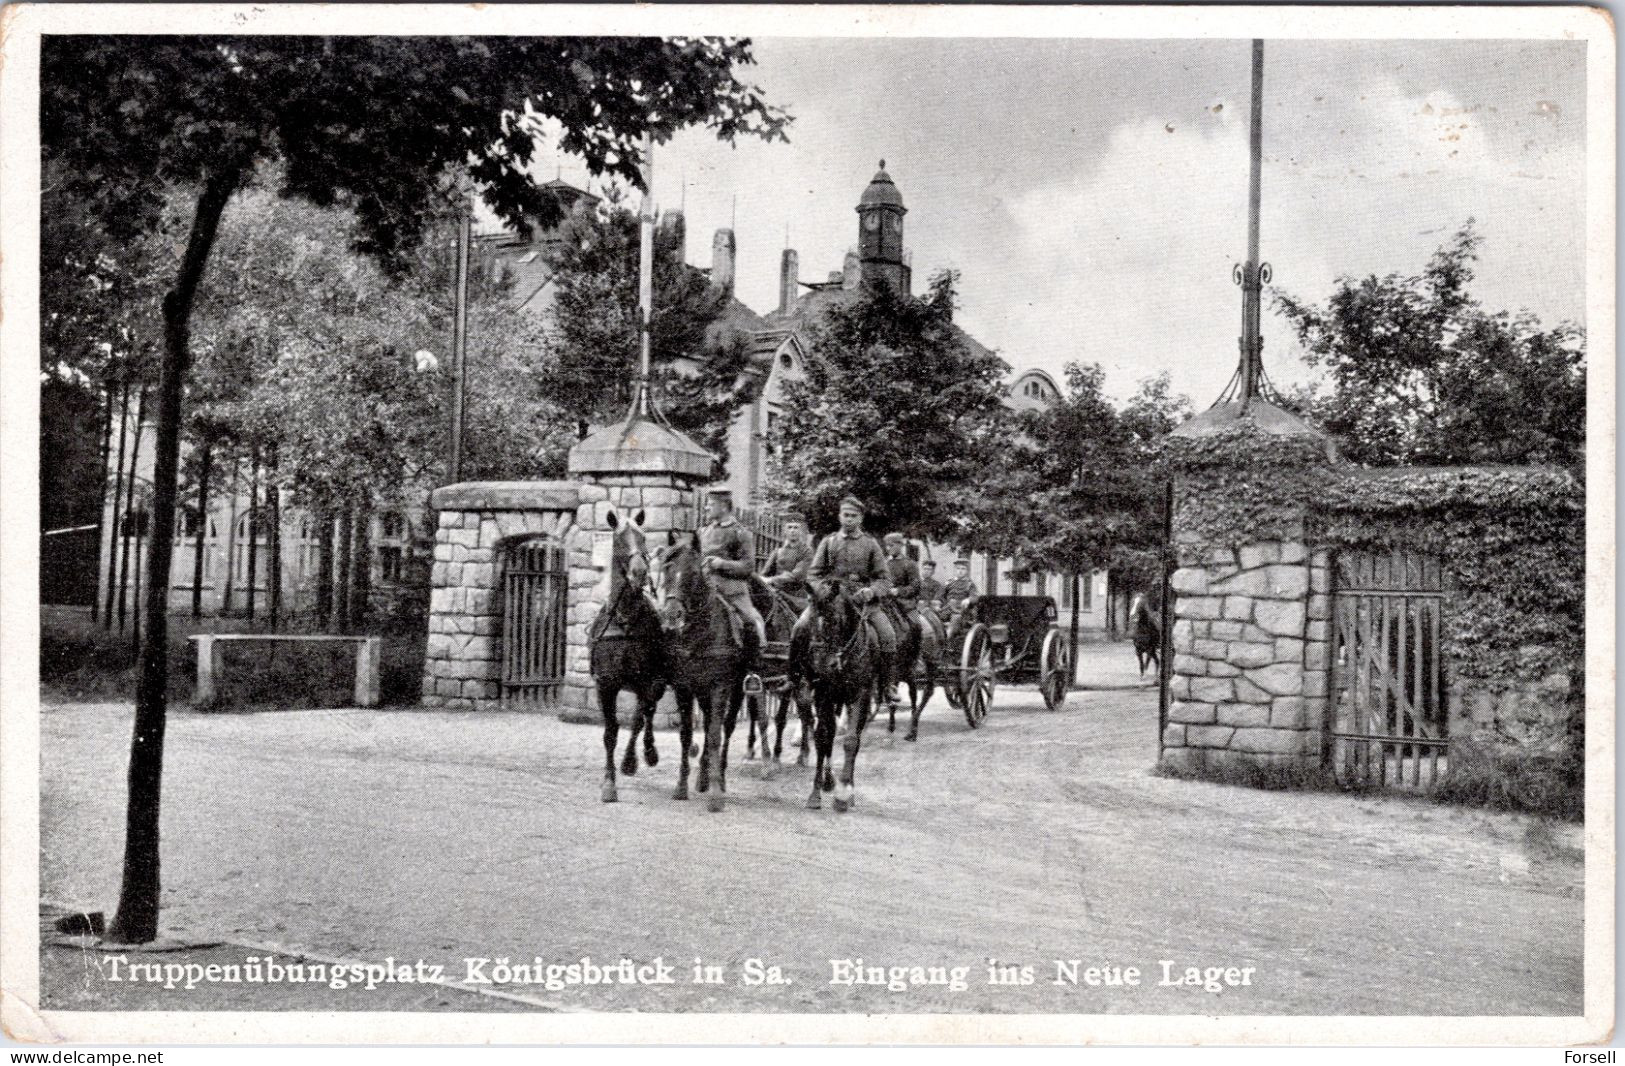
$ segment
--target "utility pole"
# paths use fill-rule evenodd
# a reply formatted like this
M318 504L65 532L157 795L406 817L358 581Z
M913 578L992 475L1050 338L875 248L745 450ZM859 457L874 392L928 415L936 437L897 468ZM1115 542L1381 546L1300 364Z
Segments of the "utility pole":
M1240 398L1244 406L1260 395L1262 371L1261 288L1271 277L1270 267L1260 261L1260 241L1263 53L1263 40L1252 41L1248 253L1246 262L1236 268L1233 277L1243 289L1243 315L1239 366Z
M650 322L652 305L653 269L653 253L655 214L652 192L653 167L652 154L653 147L652 134L645 132L643 140L643 154L642 172L643 194L640 210L639 289L640 352L639 373L633 409L634 417L649 417L649 391L651 364Z
M459 195L461 214L459 222L456 267L456 294L453 351L450 453L448 467L448 481L453 484L461 480L463 444L466 361L468 271L472 213L472 188L465 176L460 184Z

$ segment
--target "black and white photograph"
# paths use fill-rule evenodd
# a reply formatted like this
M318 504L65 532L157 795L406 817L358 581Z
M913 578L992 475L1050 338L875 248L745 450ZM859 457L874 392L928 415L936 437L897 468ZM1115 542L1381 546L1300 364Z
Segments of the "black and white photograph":
M18 1043L1373 1043L1583 1044L1611 1039L1614 1023L1614 530L1615 42L1611 16L1591 8L40 5L2 12L3 579L3 1026Z

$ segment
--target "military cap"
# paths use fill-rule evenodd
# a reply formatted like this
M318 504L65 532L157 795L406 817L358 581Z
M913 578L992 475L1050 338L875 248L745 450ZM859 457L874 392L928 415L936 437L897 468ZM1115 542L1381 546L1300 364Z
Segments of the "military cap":
M935 561L929 558L921 561L920 565L923 567L930 567L934 569L937 565Z
M966 558L960 558L955 560L954 566L964 566L968 568L970 565L970 561Z
M711 488L706 491L707 498L712 498L721 499L731 504L733 499L733 494L731 489L727 488Z
M786 523L794 522L807 527L807 521L804 515L799 512L791 511L783 514L781 520Z
M896 531L892 531L885 534L883 538L883 542L888 544L897 543L903 543L905 539L901 533Z
M853 495L849 495L842 498L839 504L840 508L850 506L861 512L866 514L867 509L864 503Z

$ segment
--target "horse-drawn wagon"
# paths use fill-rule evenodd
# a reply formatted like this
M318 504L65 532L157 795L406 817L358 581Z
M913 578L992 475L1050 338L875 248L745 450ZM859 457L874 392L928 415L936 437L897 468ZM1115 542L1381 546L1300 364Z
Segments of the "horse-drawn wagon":
M971 728L978 727L985 718L998 683L1036 684L1048 708L1055 711L1064 701L1072 682L1072 648L1069 634L1059 626L1057 606L1049 596L992 596L977 598L949 631L949 650L940 671L949 703L963 711Z

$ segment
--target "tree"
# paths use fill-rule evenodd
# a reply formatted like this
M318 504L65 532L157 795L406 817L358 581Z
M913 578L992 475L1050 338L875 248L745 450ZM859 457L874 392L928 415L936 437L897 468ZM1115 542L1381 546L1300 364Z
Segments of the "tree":
M119 236L153 229L169 182L191 186L195 195L188 238L163 302L164 354L159 382L153 520L163 532L173 525L183 393L191 350L192 313L225 206L262 162L282 162L282 193L323 206L346 199L357 213L359 248L392 265L421 238L426 212L447 167L466 168L498 213L518 226L529 215L554 223L559 207L525 172L545 121L556 126L559 149L582 157L591 171L637 181L644 135L663 142L681 128L703 123L727 141L743 134L780 137L787 118L735 77L735 66L751 62L750 42L711 38L593 37L414 38L410 37L202 37L59 35L42 38L40 133L43 153L96 208L99 219ZM117 913L107 933L114 940L145 943L156 935L159 893L158 832L167 671L166 596L151 597L143 636L130 769L124 874ZM149 558L150 585L164 588L171 560L171 537L156 536Z
M783 415L770 437L770 493L779 500L806 510L816 526L830 528L841 497L854 492L870 507L866 527L876 532L898 529L912 536L963 544L969 531L964 517L971 498L980 492L1008 433L1011 412L1002 404L1005 363L994 353L974 344L952 321L957 274L944 271L932 277L928 292L918 297L896 293L885 285L865 284L855 299L830 307L811 331L804 381L786 383Z
M631 403L640 355L640 324L638 314L640 224L638 215L613 199L595 212L579 211L566 224L556 274L557 293L553 311L554 363L548 380L556 402L586 426L622 419ZM675 226L655 229L653 255L653 305L650 322L651 378L663 416L726 464L728 427L734 412L750 399L746 337L726 321L733 296L683 260L683 233Z
M1580 463L1585 451L1585 364L1583 331L1567 322L1546 330L1531 314L1488 313L1468 292L1481 240L1470 221L1432 256L1421 275L1339 279L1325 306L1311 305L1275 289L1271 296L1293 324L1310 364L1328 371L1330 392L1310 399L1310 415L1335 437L1346 458L1367 465L1443 465L1485 463Z
M984 507L1004 523L995 539L995 549L1049 570L1073 573L1109 570L1119 589L1147 587L1155 570L1156 551L1162 540L1163 479L1156 462L1154 443L1190 413L1189 399L1172 394L1167 372L1142 381L1135 395L1119 409L1104 393L1104 372L1098 364L1067 364L1065 393L1050 407L1024 413L1020 433L1004 454L1005 467Z

